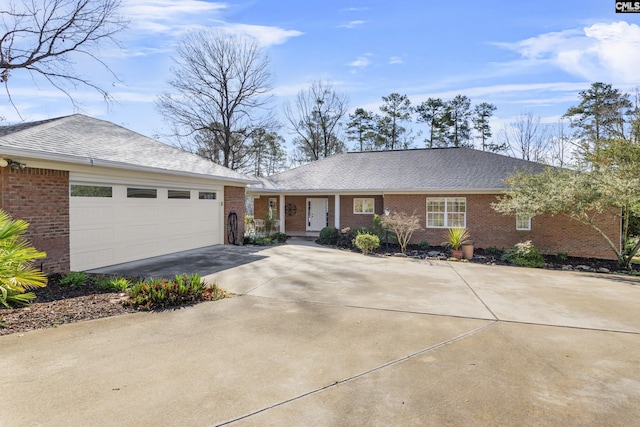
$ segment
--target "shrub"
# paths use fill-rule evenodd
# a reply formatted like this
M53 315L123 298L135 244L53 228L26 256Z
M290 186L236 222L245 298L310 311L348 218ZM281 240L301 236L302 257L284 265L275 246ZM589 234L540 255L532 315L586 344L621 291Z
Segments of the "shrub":
M564 262L565 261L567 260L569 255L567 253L561 252L557 254L558 259L559 259Z
M8 308L13 304L22 305L27 305L37 296L32 292L26 292L27 289L46 286L47 278L42 272L32 267L33 260L46 257L46 253L38 251L25 240L24 235L28 226L27 222L20 220L14 220L6 213L0 210L0 304Z
M414 231L420 228L420 220L418 216L414 214L409 216L409 215L403 212L397 213L395 212L387 216L382 219L382 226L389 229L394 235L400 247L402 254L406 251L407 246L410 241Z
M131 288L132 284L128 279L124 278L116 277L109 278L101 277L97 279L96 283L101 290L106 291L123 292L127 292Z
M281 243L286 243L286 241L291 237L286 234L281 232L277 232L270 236L270 238L272 242Z
M143 310L148 310L178 306L206 300L217 300L225 297L226 293L214 285L209 287L203 282L198 274L189 275L186 274L182 275L178 275L173 279L150 279L137 283L131 287L128 293L130 298L128 304L133 305Z
M85 284L88 280L88 274L84 272L70 272L65 275L61 278L59 282L61 286L77 287Z
M380 240L378 236L366 233L359 232L352 243L365 255L380 247Z
M503 253L503 251L494 246L491 246L487 248L486 247L485 252L488 254L496 256L501 256Z
M420 249L425 250L426 250L430 248L430 245L428 241L424 240L419 243L419 245Z
M534 246L530 240L522 243L518 243L504 253L501 259L510 263L522 266L529 267L540 268L544 264L544 260L542 256Z
M319 236L319 243L325 245L336 245L340 237L340 233L336 228L331 226L328 226L321 229Z
M353 229L348 227L340 230L340 236L335 246L352 249L355 245L354 241L359 233L367 233L366 227L360 227Z

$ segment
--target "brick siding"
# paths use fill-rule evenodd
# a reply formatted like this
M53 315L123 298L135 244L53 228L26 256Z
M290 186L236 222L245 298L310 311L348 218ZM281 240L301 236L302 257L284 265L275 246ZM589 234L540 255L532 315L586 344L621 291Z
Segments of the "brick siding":
M615 259L615 255L602 237L593 229L561 215L552 216L548 215L533 217L531 230L527 231L515 230L515 216L503 215L493 210L490 205L497 200L497 195L451 195L435 195L431 197L466 197L467 211L466 224L476 247L485 248L493 246L502 249L508 248L519 242L530 240L542 252L548 254L566 253L576 256ZM420 217L422 228L414 234L412 241L416 243L425 240L434 246L442 243L444 230L437 228L426 228L426 199L429 195L385 195L385 206L393 211L416 212ZM619 236L620 220L614 215L602 216L600 226L608 236Z
M16 170L7 167L0 169L1 190L0 201L0 208L10 215L15 219L21 219L29 222L26 237L36 249L47 253L47 257L36 261L36 266L47 274L68 272L70 268L69 217L69 173L64 171L30 168Z
M352 228L363 226L369 227L373 226L373 220L374 214L354 214L354 198L374 198L374 212L379 215L383 215L384 209L384 200L382 196L376 196L366 195L362 196L358 195L350 196L340 196L340 222L341 228L349 227Z
M244 231L245 203L245 187L225 186L224 191L224 243L229 245L228 238L228 216L230 212L235 212L237 215L238 233L236 237L236 242L241 245L243 241Z
M341 228L362 226L369 227L373 225L373 215L353 214L353 199L357 197L375 197L375 213L383 216L384 209L411 214L415 212L420 218L421 229L415 232L412 239L413 244L426 241L435 246L442 244L445 228L426 228L426 197L466 197L467 211L466 223L476 247L482 248L495 247L502 249L508 248L519 242L530 240L542 252L548 254L566 253L574 256L615 259L615 255L604 239L593 229L561 215L553 216L549 215L537 216L532 219L532 229L528 231L516 230L515 217L500 214L491 208L491 203L497 201L497 194L481 195L464 195L454 194L440 195L414 194L409 195L389 194L382 196L341 196L340 210ZM285 204L291 203L298 208L293 216L286 216L285 229L289 232L301 232L306 230L306 196L286 196ZM621 220L612 212L610 215L602 215L599 225L605 234L618 240ZM255 218L262 218L266 216L269 196L264 195L255 199ZM334 225L334 196L309 196L329 198L329 225Z

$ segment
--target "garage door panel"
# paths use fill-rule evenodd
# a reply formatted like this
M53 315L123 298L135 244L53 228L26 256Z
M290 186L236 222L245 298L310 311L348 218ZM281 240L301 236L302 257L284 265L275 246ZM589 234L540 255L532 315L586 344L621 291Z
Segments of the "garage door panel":
M73 270L84 270L195 248L221 243L220 222L220 203L195 199L166 200L167 191L158 187L158 199L135 199L126 197L126 186L113 185L113 198L71 197L70 201L71 243L71 266Z
M74 206L70 209L71 221L73 221L75 226L79 227L86 226L94 226L95 224L100 222L109 224L113 222L114 214L114 210L113 206L101 203L99 204L92 204L88 206Z
M114 242L115 231L113 227L104 227L102 228L77 228L72 235L71 241L71 245L93 245L97 244L110 243Z
M74 264L80 266L88 266L83 268L79 268L72 265L72 271L80 271L85 269L96 268L99 266L110 265L118 263L116 259L114 249L110 248L104 249L95 249L79 250L72 253L72 259Z

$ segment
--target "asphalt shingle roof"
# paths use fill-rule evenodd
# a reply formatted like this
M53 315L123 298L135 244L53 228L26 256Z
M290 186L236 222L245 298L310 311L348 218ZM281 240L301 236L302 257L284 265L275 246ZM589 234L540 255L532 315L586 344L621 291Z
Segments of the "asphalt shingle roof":
M92 158L97 166L101 161L111 162L126 166L156 169L177 174L209 176L229 181L244 182L256 182L252 178L192 154L173 147L112 123L78 114L35 122L0 127L0 154L3 148L18 150L33 158L45 158L49 154L87 162Z
M261 179L261 184L249 186L250 189L258 192L265 191L303 192L308 191L418 191L422 192L435 191L481 191L506 189L504 179L518 170L540 171L545 167L541 164L467 148L440 148L436 149L417 149L397 151L353 152L339 154Z

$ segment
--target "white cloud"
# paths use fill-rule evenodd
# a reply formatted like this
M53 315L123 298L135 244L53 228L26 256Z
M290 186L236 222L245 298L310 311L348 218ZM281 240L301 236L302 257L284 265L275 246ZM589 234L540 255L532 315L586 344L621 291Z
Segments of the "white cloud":
M124 4L124 15L130 19L132 28L150 32L165 32L172 31L175 26L174 24L181 21L187 16L198 17L206 19L216 16L228 7L226 4L217 2L209 2L201 0L127 0Z
M348 63L346 65L350 67L357 68L364 68L370 65L371 63L370 56L371 58L372 54L368 53L357 57L355 60Z
M359 20L354 20L344 24L343 24L338 27L343 28L352 29L362 25L367 21Z
M399 64L404 64L404 62L402 58L398 56L393 56L389 58L388 64L392 65Z
M254 37L261 46L265 47L275 45L279 45L285 43L289 38L296 37L303 35L305 33L295 30L287 30L277 27L243 24L223 24L221 29L235 33L244 34Z
M626 83L631 84L640 82L640 76L637 71L640 67L640 56L636 54L640 49L640 26L621 21L610 23L599 23L580 29L574 29L544 34L514 43L498 43L497 45L514 51L520 54L523 60L533 67L542 63L561 69L570 74L584 78L590 81L603 81L617 84Z

